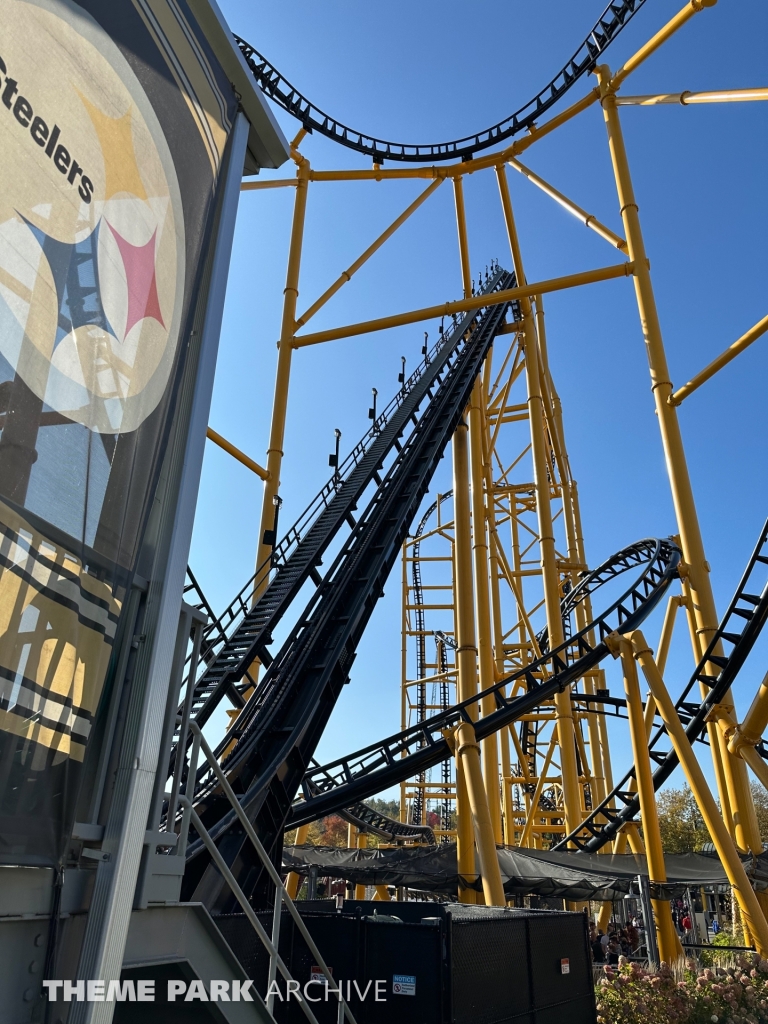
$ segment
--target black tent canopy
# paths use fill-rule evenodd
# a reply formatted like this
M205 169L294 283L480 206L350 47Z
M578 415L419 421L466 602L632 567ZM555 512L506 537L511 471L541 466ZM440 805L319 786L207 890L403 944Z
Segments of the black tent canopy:
M578 900L617 900L630 892L633 880L640 874L649 875L645 858L633 854L607 855L565 851L559 852L500 847L497 851L505 893L509 896L532 895ZM394 885L452 896L457 895L459 878L455 843L447 843L431 847L415 847L351 849L306 845L284 848L283 869L306 875L314 865L322 876L341 878L360 885ZM729 884L718 857L690 853L665 856L668 883L658 887L660 896L681 896L687 888ZM748 873L757 889L768 889L768 855L744 859ZM463 879L462 886L481 889L479 882L467 885Z

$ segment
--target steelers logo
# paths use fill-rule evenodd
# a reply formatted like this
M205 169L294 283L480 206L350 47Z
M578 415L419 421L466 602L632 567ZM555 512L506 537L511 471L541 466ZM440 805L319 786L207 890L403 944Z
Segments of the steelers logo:
M82 8L68 0L0 0L0 253L0 380L19 375L46 407L97 432L113 434L135 430L157 406L168 384L179 334L184 287L184 227L179 186L165 136L138 78L108 35Z

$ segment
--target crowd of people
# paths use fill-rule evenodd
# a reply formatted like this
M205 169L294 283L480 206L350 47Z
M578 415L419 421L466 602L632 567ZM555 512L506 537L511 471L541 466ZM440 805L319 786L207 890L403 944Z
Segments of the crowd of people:
M636 914L628 923L621 925L616 922L611 922L606 934L592 921L590 925L590 935L589 939L594 963L618 964L619 956L636 957L644 954L645 936L642 917Z

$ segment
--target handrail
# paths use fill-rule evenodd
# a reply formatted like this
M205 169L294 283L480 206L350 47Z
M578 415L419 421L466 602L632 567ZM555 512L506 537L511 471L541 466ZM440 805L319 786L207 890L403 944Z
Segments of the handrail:
M185 811L178 847L182 854L186 849L189 826L193 826L263 944L270 955L269 979L274 980L277 967L286 980L294 980L278 952L277 941L279 937L280 915L277 908L284 904L327 982L335 986L332 974L287 891L280 876L266 852L219 764L196 723L190 722L189 727L194 737L187 778L191 781L196 777L198 754L202 752L275 887L275 912L273 926L273 940L270 939L247 898L187 796L181 796L178 801ZM346 1017L349 1024L358 1024L339 986L331 989L339 995L338 1024ZM306 1000L302 999L299 1004L312 1024L319 1024ZM272 1006L265 1003L265 1007L272 1018Z
M216 617L211 612L204 636L204 642L215 630L218 635L207 647L203 658L207 663L211 659L206 656L214 646L226 641L228 632L250 609L252 596L272 569L285 565L308 528L344 484L344 479L360 462L368 450L424 374L425 370L446 345L456 345L481 310L476 310L456 319L450 328L441 334L408 378L337 469L285 533L268 558L256 570L222 612ZM493 264L492 273L484 282L489 294L499 289L499 267Z
M471 158L474 154L528 129L584 75L595 67L610 43L645 2L645 0L611 0L584 41L571 58L546 86L528 102L506 118L489 128L470 136L443 143L413 144L388 142L351 129L323 112L300 93L251 45L235 34L235 39L258 85L265 94L302 123L307 132L315 131L347 147L370 156L380 165L386 159L406 162L441 161L458 158Z

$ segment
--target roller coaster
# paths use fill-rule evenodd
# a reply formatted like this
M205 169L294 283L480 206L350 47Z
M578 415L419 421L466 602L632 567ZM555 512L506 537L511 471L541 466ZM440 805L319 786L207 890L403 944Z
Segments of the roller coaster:
M296 187L296 193L271 434L255 572L223 612L215 615L190 569L185 597L208 616L197 647L189 657L167 774L179 778L196 817L188 845L182 895L224 914L236 905L213 845L250 902L268 903L269 877L242 826L242 811L279 870L284 835L334 813L343 816L357 835L371 832L392 843L434 843L436 836L426 817L429 801L440 803L439 832L459 841L460 875L482 878L485 902L499 902L487 855L490 842L578 851L647 849L652 872L658 869L659 835L651 798L680 764L689 772L691 744L710 747L723 817L722 829L705 814L737 892L745 888L729 851L762 852L746 774L747 763L764 783L768 750L761 739L768 715L763 687L743 723L734 720L731 687L768 618L768 523L763 529L725 616L717 619L675 407L768 328L765 319L676 393L671 386L619 118L621 105L672 101L669 96L630 97L620 91L629 74L713 0L693 0L615 73L603 63L605 52L645 0L614 0L563 69L528 103L494 126L464 138L436 144L392 143L349 128L311 104L246 40L235 38L260 90L301 124L291 149L296 179L247 183L244 188ZM547 293L632 276L650 361L656 407L677 518L675 537L641 539L589 570L584 552L577 492L568 461L560 406L547 354L542 302ZM279 481L292 350L341 338L447 317L451 322L382 412L291 527L279 535ZM452 302L312 334L302 330L309 320L446 179L454 188L464 296ZM350 673L362 635L399 556L403 555L405 644L413 642L414 676L402 682L416 691L415 720L399 732L322 766L315 761L317 746ZM297 317L296 300L307 189L312 182L410 177L434 178L429 187L303 315ZM603 109L626 238L617 235L519 162L518 155L596 103ZM627 257L617 265L529 285L526 277L507 183L507 164L522 173ZM466 173L495 170L513 269L493 263L476 288L470 271L462 183ZM684 608L692 636L695 669L673 704L666 702L662 677L676 609ZM440 628L427 622L430 565L419 546L441 531L449 552L451 598ZM299 147L314 132L373 160L372 170L316 171ZM639 725L648 741L634 746L634 766L613 784L605 721L611 715ZM215 762L197 768L195 738L226 699L232 708L230 724L213 748ZM643 660L639 628L665 598L669 603L656 661ZM741 909L750 937L768 954L766 903L745 898ZM454 488L421 511L438 463L453 445ZM511 476L521 457L502 459L502 438L524 426L530 478ZM765 99L765 90L731 90L727 93L677 93L678 103ZM366 799L402 783L401 821L367 806ZM610 695L600 664L621 652L627 695ZM599 84L548 121L541 120L589 72ZM654 695L637 708L630 643ZM517 534L524 526L540 553L536 569L528 568ZM453 519L433 531L430 524L441 501L453 501ZM183 811L166 805L159 828L177 830ZM289 616L293 623L279 650L271 650L275 629ZM509 523L514 541L508 555L498 535L501 523ZM438 654L430 677L426 637L436 638ZM439 686L439 709L431 715L426 686ZM538 604L522 594L527 578L536 577ZM559 517L567 553L559 552L552 523ZM691 783L701 807L710 805L697 776ZM296 604L310 581L316 589L299 613ZM428 788L427 772L439 766L441 781ZM220 778L223 772L240 806L235 809ZM491 359L508 346L495 379ZM523 384L526 395L516 405L511 396ZM545 625L531 623L542 607Z

